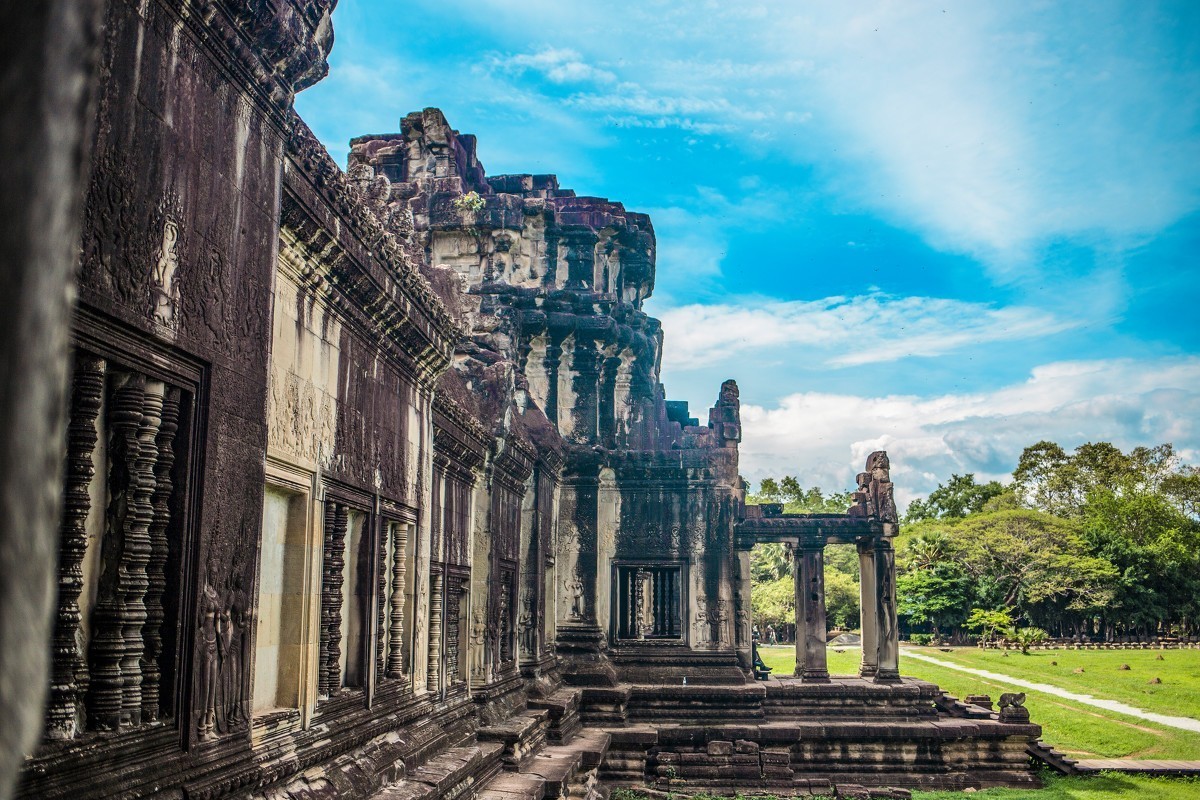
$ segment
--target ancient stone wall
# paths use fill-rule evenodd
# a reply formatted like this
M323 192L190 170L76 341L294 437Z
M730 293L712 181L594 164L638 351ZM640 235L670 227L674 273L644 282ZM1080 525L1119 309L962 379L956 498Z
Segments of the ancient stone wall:
M138 793L166 783L203 785L212 763L235 764L248 754L251 622L263 496L272 283L278 244L280 174L292 95L324 74L331 3L135 2L112 0L106 9L92 167L84 202L78 301L74 320L75 359L53 669L46 739L28 766L21 791L29 795Z

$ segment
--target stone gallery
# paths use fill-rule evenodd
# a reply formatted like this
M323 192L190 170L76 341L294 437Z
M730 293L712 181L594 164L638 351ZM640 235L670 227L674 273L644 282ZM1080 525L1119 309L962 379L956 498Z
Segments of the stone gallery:
M1034 785L1027 749L1040 732L1013 699L997 713L899 675L893 540L898 528L886 453L871 454L846 514L794 515L747 504L738 472L739 391L732 379L718 387L704 423L665 397L659 374L664 331L642 308L654 288L656 242L650 219L611 200L577 196L550 175L486 175L472 136L456 132L436 108L406 115L395 132L356 137L343 172L292 109L293 95L325 75L332 0L108 0L99 48L99 81L81 225L52 652L42 741L26 759L17 794L28 797L485 798L504 800L602 796L617 786L791 795L904 796L903 788ZM796 559L797 674L754 679L749 550L759 542L787 542ZM831 677L827 669L823 547L854 543L861 562L863 656L859 676Z

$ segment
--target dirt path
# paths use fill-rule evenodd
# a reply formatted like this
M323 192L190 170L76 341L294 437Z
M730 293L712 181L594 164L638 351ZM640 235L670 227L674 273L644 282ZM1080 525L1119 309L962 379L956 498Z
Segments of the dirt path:
M1119 701L1096 698L1090 695L1072 692L1052 685L1028 681L997 673L968 667L926 655L905 651L902 657L915 659L942 667L1033 690L1092 706L1154 722L1166 726L1200 733L1200 720L1187 717L1172 716L1150 712L1131 706Z

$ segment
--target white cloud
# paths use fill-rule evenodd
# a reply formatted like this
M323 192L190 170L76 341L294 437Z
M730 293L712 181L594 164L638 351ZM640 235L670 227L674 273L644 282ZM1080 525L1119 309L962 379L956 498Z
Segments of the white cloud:
M1093 4L1085 16L1063 4L958 4L878 1L803 6L781 0L745 8L732 4L651 2L612 16L580 3L504 5L502 26L557 44L500 58L506 68L534 69L575 90L564 102L574 113L594 115L597 124L627 127L679 127L741 147L817 165L824 187L857 209L881 213L894 225L915 230L934 246L982 259L998 280L1018 280L1047 269L1046 250L1065 238L1105 252L1127 250L1200 206L1200 141L1194 134L1200 113L1200 84L1170 25L1171 12L1121 4Z
M931 297L899 297L879 292L855 297L828 297L821 300L681 306L661 313L670 342L664 353L664 368L674 371L702 368L776 347L804 347L817 363L840 367L897 360L911 356L935 356L990 342L1022 340L1059 333L1080 324L1033 308L1012 306L999 308L986 304Z
M1181 357L1142 361L1128 359L1058 362L1036 367L1027 380L989 392L943 395L926 398L910 395L863 396L821 393L797 393L784 398L773 408L744 404L741 473L755 483L764 477L797 474L805 485L819 485L828 490L849 489L871 450L887 449L900 502L905 504L957 473L974 472L980 480L1003 479L1012 471L1023 448L1045 438L1071 448L1086 441L1110 441L1122 448L1171 441L1189 459L1200 447L1200 357Z
M617 77L611 72L584 62L578 52L570 49L545 48L533 53L519 54L508 56L493 56L492 63L497 67L508 72L521 72L527 69L531 69L542 74L551 81L558 84L591 82L596 83L613 83Z

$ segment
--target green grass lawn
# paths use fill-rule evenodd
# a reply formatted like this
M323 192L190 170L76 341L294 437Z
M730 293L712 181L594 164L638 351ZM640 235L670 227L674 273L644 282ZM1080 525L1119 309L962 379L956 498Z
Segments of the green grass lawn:
M1046 786L1042 789L992 789L969 793L955 792L913 792L913 800L963 800L967 798L982 800L1196 800L1200 795L1200 781L1188 778L1156 778L1108 773L1085 777L1065 777L1046 772L1043 776ZM769 800L775 796L749 795L727 798L700 793L691 795L682 791L677 797L690 797L697 800ZM649 796L635 789L620 788L613 791L611 800L648 800Z
M1033 722L1043 727L1043 739L1069 755L1078 758L1128 758L1200 760L1200 734L1174 729L1070 701L911 659L905 659L901 651L901 671L904 675L930 681L956 697L962 698L969 694L989 694L996 700L1005 691L1025 691ZM777 676L791 675L794 669L794 647L759 647L760 655ZM832 674L855 674L860 656L859 650L846 648L840 654L832 647L829 651L829 669ZM983 669L1017 676L1015 672L1001 668L1023 657L1019 653L998 659L1002 665L978 665ZM1100 691L1086 685L1073 685L1068 688L1103 697ZM1070 651L1083 657L1112 654L1106 652ZM1073 677L1082 678L1100 672L1085 664L1085 673ZM934 649L930 653L937 657L952 656ZM1127 651L1126 656L1140 655L1140 651ZM1050 679L1040 678L1041 682L1056 684ZM1195 787L1196 797L1200 797L1200 787Z
M1200 719L1200 650L1118 651L1033 650L1027 656L1012 650L1005 657L1002 651L973 648L950 648L948 653L935 648L911 648L916 652L969 667L1001 673L1107 699L1117 700L1148 711ZM1152 678L1160 678L1162 684L1149 684ZM1081 674L1073 673L1078 667L1086 670ZM1122 664L1130 666L1129 670L1119 669Z
M1046 787L1038 790L994 789L967 794L956 792L913 792L913 800L962 800L967 797L982 800L1194 800L1200 796L1200 781L1179 778L1169 779L1107 773L1096 776L1082 777L1064 777L1049 773L1044 778Z

